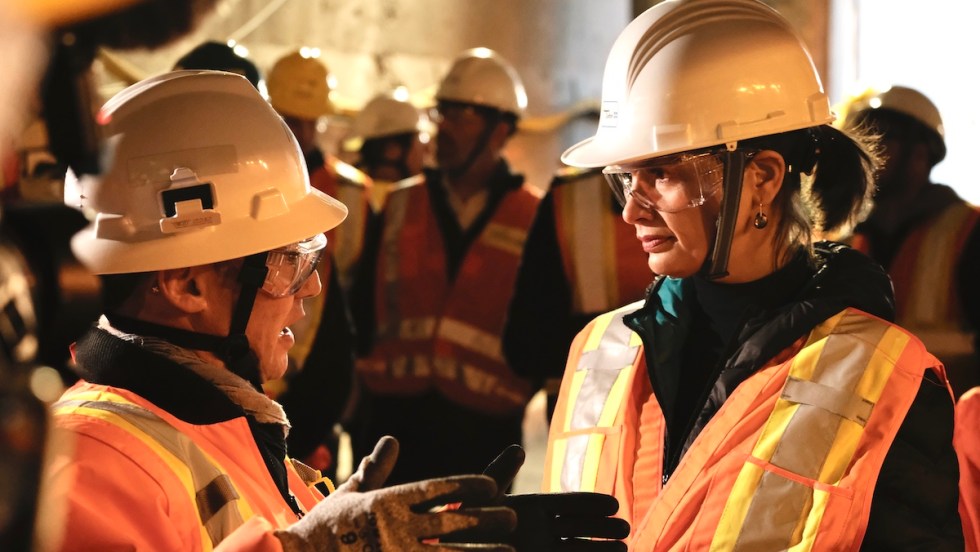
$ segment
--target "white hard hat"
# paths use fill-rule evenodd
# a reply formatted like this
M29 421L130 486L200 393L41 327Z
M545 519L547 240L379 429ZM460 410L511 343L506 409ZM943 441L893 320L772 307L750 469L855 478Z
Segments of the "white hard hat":
M821 125L833 121L830 104L809 54L799 36L782 16L761 2L750 0L667 0L645 11L626 27L615 42L607 60L603 80L601 113L596 134L566 150L561 158L566 164L583 167L606 166L723 144L730 145L741 140Z
M269 72L266 83L271 104L280 114L303 119L312 120L335 112L329 96L333 87L328 67L316 57L308 54L303 50L288 54L277 61Z
M931 100L919 91L908 87L895 85L881 90L870 89L861 95L851 100L847 106L845 125L850 125L859 117L875 110L893 111L910 117L922 125L933 134L936 160L937 164L946 156L945 134L943 122L939 110Z
M350 138L358 138L366 140L422 131L424 117L418 109L407 101L399 100L391 94L381 94L370 100L358 114L351 127Z
M454 61L449 71L441 82L435 96L437 100L457 102L488 107L520 117L523 115L528 103L525 89L521 79L514 68L501 56L492 50L481 47L464 51Z
M245 78L220 71L176 71L139 82L118 93L104 105L97 117L106 140L108 165L100 177L66 178L65 204L85 210L94 221L72 238L72 248L78 259L96 274L133 273L201 265L239 258L299 242L335 227L346 217L347 208L340 202L310 187L305 161L296 141L284 122Z

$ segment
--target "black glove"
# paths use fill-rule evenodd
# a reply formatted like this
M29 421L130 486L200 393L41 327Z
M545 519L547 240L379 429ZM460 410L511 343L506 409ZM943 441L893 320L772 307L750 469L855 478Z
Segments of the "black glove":
M480 542L500 543L513 528L516 521L513 511L501 506L475 507L444 511L433 511L432 507L464 501L474 504L487 504L498 494L494 480L485 476L460 476L432 479L385 488L378 488L389 475L397 455L397 441L389 436L381 439L372 454L363 460L357 472L347 482L318 504L304 517L292 525L275 533L286 552L358 552L365 550L380 552L433 552L466 549L487 552L513 552L513 548L504 544L487 544L477 545L464 541L458 545L422 542L462 530L471 530L491 538Z
M626 552L627 546L622 540L628 537L630 530L629 524L624 520L612 517L618 510L618 500L614 497L600 493L580 492L506 495L502 491L509 487L524 462L525 453L519 445L510 445L485 469L484 474L494 479L497 483L498 495L492 503L513 509L518 517L517 528L507 541L519 552ZM481 538L468 530L452 536L451 540L461 542L481 542Z

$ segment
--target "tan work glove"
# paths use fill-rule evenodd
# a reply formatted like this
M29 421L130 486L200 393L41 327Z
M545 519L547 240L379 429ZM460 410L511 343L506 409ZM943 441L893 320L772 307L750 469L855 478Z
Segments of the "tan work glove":
M385 437L379 441L373 453L362 461L356 473L333 493L318 504L305 516L290 527L276 532L285 552L435 552L466 549L487 552L513 552L513 547L501 544L471 544L463 543L441 544L423 543L424 539L437 539L446 534L463 530L477 530L483 535L490 534L482 542L502 542L516 524L516 516L510 509L500 506L465 508L452 511L432 512L432 508L449 503L464 502L483 505L498 493L494 479L484 476L459 476L433 479L386 488L379 488L388 477L397 457L398 445L396 439Z

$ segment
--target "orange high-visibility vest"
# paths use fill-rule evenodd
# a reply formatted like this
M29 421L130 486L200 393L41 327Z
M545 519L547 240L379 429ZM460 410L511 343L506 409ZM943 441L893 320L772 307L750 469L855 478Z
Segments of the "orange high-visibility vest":
M561 171L551 189L554 202L556 229L565 273L572 290L573 312L581 314L606 312L621 305L642 299L652 279L647 263L647 256L639 246L634 227L624 221L614 208L615 200L601 172L566 169Z
M595 491L615 495L620 501L619 515L631 523L630 550L647 552L657 550L858 550L866 529L874 486L886 453L916 395L925 371L932 368L946 381L940 364L913 335L894 325L852 308L845 310L816 327L809 336L740 384L695 440L665 486L661 478L664 426L650 383L640 339L622 321L623 315L640 307L638 303L600 317L583 330L573 345L550 433L544 480L545 491ZM640 469L636 454L646 440L655 439L660 456ZM643 492L652 494L649 500L636 500Z
M356 264L360 257L363 249L364 233L371 209L371 191L373 183L369 176L352 166L329 155L323 165L310 174L311 186L339 200L347 206L348 214L343 223L326 233L328 240L327 249L335 258L341 287L346 290L350 289Z
M55 490L67 507L64 549L108 549L119 546L143 550L210 550L227 539L224 549L273 549L276 541L269 531L293 524L298 519L273 483L244 417L210 425L196 425L181 421L132 392L81 381L70 389L52 407L57 435L73 443L62 455L54 454ZM304 512L324 497L306 481L291 461L286 461L289 489ZM120 480L120 486L105 488L85 477L86 470L98 470ZM302 466L307 479L313 470ZM261 523L252 522L256 517L263 518ZM236 542L245 548L229 545Z
M894 287L896 310L896 323L913 333L925 343L929 351L941 359L950 374L963 370L975 373L980 363L980 357L974 349L975 328L970 328L962 310L957 277L957 270L963 250L980 217L980 209L958 200L929 221L919 225L905 239L888 269ZM869 243L865 237L859 234L852 239L854 248L869 253Z
M376 342L371 355L357 361L357 369L365 385L376 393L406 395L419 394L434 386L448 399L476 410L494 414L509 414L524 408L532 390L529 382L513 374L503 355L501 338L526 238L540 199L526 186L505 195L489 222L469 248L454 281L449 283L442 237L432 210L426 185L397 191L389 196L376 277Z
M961 396L955 407L954 445L959 463L960 479L959 486L960 494L959 509L967 552L980 552L980 387L974 387Z

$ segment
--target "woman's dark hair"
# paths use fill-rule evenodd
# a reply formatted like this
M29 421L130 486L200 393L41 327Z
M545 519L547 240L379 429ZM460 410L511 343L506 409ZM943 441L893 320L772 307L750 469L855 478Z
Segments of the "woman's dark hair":
M868 213L875 188L874 183L875 174L881 165L879 136L866 131L844 132L828 125L814 127L748 140L739 144L740 148L775 150L785 158L787 168L782 186L774 201L774 206L782 215L774 246L787 257L792 256L798 249L797 245L810 249L814 234L828 236L845 234Z

